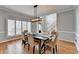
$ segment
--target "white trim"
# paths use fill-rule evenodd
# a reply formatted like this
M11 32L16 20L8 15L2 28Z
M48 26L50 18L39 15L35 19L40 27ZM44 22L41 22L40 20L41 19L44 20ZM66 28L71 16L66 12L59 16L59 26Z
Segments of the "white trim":
M5 34L7 32L0 32L0 34Z
M60 38L58 39L61 40L73 43L75 42L70 40L66 39L68 40Z
M57 31L59 32L70 33L76 34L74 33L76 32L69 31Z
M20 40L18 39L23 37L21 36L16 36L16 37L5 39L7 40L1 41L0 42L1 43L3 43L8 42L14 40Z

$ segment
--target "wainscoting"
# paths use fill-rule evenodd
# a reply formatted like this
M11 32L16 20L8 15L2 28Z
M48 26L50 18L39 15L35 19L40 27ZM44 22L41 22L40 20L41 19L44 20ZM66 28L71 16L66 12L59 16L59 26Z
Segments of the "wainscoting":
M6 38L6 33L4 32L0 32L0 42L6 40L7 36Z
M61 31L59 31L59 39L62 40L69 42L71 42L75 44L77 51L79 51L79 34L78 34L74 32Z
M75 32L62 31L59 31L59 36L60 40L68 41L69 42L73 42L74 44L75 38Z

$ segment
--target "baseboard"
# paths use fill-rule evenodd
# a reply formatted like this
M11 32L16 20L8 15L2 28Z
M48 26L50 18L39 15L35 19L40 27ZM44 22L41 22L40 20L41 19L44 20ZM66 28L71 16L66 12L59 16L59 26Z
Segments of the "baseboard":
M9 38L3 41L0 41L0 43L4 43L16 40L22 39L22 36L17 36L15 37Z
M68 42L73 43L75 42L67 39L59 38L59 40L65 41Z
M75 44L78 51L79 51L79 34L77 33L75 33L75 37L76 35L75 40L76 38Z

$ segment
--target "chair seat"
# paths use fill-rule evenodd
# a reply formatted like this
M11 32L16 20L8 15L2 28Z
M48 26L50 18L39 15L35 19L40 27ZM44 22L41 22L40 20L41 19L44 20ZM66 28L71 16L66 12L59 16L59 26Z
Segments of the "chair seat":
M45 43L45 45L53 47L54 46L54 42L52 41L48 41L50 42Z

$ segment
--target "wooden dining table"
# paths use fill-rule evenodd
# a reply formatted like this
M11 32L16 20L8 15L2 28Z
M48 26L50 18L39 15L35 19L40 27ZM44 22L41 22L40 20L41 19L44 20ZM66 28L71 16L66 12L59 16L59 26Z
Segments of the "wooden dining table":
M39 54L41 54L41 51L43 47L45 47L44 43L45 43L46 40L49 40L50 36L50 35L41 34L37 33L38 34L33 34L33 38L36 40L39 40Z

